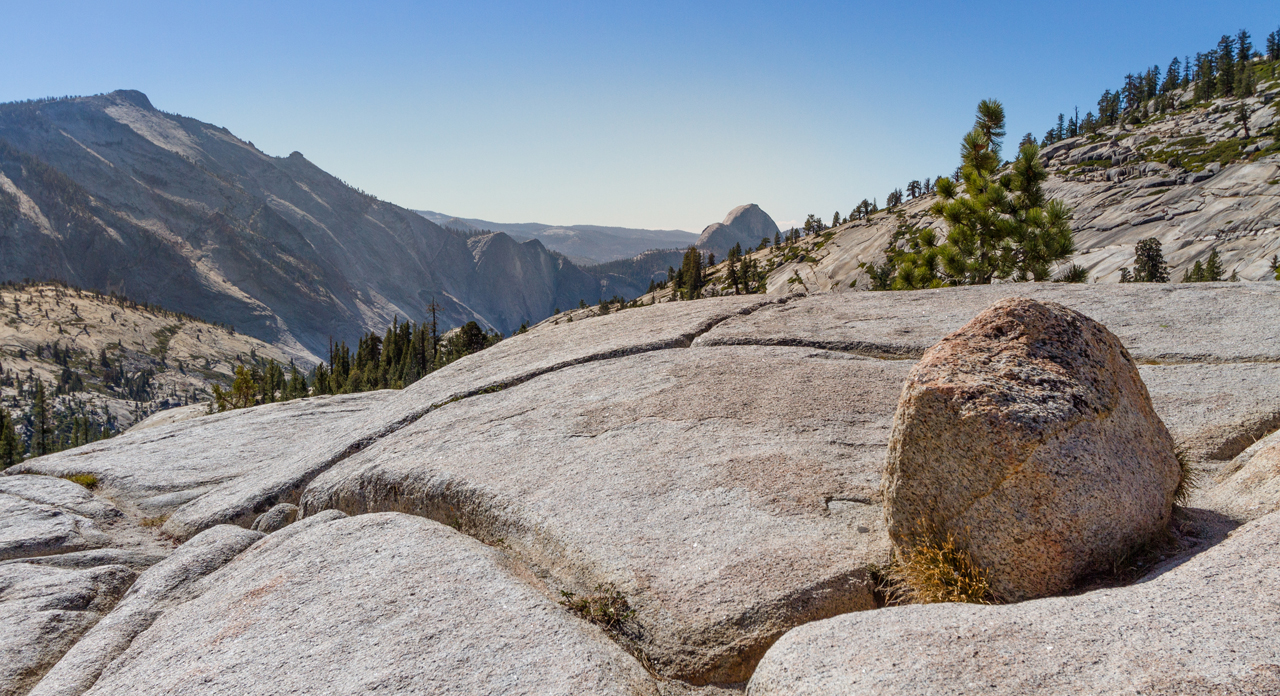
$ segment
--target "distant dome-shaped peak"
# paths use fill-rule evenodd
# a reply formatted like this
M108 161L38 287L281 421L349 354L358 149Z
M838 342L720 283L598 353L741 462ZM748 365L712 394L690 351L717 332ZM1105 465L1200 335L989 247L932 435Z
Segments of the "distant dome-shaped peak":
M736 219L741 216L748 215L768 215L756 204L752 203L739 206L730 211L724 220L724 224L729 225Z
M723 256L732 247L739 244L745 249L755 247L765 238L772 240L780 231L770 216L755 203L738 206L730 211L722 223L716 223L705 228L695 245L697 248Z

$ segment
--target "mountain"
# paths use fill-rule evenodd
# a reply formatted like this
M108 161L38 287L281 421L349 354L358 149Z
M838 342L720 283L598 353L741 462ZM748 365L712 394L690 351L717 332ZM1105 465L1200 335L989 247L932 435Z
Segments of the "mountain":
M762 239L768 238L771 242L780 231L770 216L754 203L733 208L722 223L714 223L703 230L695 245L701 250L713 253L722 259L735 244L741 244L744 249L754 248L760 244Z
M494 240L479 245L414 213L354 189L295 152L286 157L268 156L224 128L157 110L140 91L118 91L106 95L0 104L0 280L56 279L82 287L112 292L217 322L312 360L326 353L329 339L353 341L366 330L382 331L396 317L423 320L432 299L440 305L445 328L471 320L506 333L583 300L593 302L616 291L536 241Z
M419 209L418 213L440 226L465 232L501 231L517 239L537 239L550 249L566 255L577 265L593 265L632 257L652 249L684 248L696 240L695 234L679 230L654 230L588 225L557 226L538 223L499 223L477 219L461 218Z

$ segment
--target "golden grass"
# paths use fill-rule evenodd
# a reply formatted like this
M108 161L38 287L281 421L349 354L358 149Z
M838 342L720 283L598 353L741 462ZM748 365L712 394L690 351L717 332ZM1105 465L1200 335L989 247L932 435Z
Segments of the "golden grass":
M635 611L631 609L624 595L612 585L597 585L593 593L580 596L572 592L562 590L560 604L587 620L611 631L619 631L625 623L634 617Z
M968 552L954 535L949 532L921 535L914 546L891 564L884 574L888 584L885 589L892 602L900 604L922 604L956 602L980 604L992 604L997 602L989 583L987 572L975 563Z
M92 474L75 474L61 477L67 480L82 486L89 490L93 490L98 486L99 482L98 478Z

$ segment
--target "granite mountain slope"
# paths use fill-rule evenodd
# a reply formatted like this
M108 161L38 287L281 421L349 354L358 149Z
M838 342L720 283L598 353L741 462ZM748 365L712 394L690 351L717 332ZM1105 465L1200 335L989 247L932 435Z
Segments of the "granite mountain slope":
M262 341L192 317L51 283L0 286L0 406L17 419L20 438L29 439L35 380L43 383L54 413L53 424L59 437L67 435L67 419L82 418L94 427L117 433L154 412L211 399L213 385L230 386L237 365L252 366L271 359L287 367L289 360L303 360L301 352L287 353Z
M221 127L157 110L140 91L119 91L103 95L0 105L0 280L57 279L82 287L115 292L223 324L287 350L323 356L330 338L352 341L366 330L382 331L396 317L422 320L432 299L441 304L446 327L471 320L506 333L584 299L594 303L603 293L601 282L535 241L516 243L508 238L476 246L413 212L379 200L345 184L295 152L286 157L270 157Z
M1044 186L1046 196L1061 199L1073 212L1072 224L1077 252L1068 262L1084 266L1093 282L1119 282L1122 268L1133 269L1136 243L1149 237L1159 239L1173 282L1216 249L1224 267L1224 281L1233 273L1246 280L1273 280L1272 260L1280 251L1280 79L1262 84L1256 95L1245 99L1223 98L1192 105L1190 92L1179 93L1176 109L1137 125L1111 126L1093 134L1066 139L1041 150L1050 175ZM868 289L870 279L864 265L884 263L886 246L901 223L946 230L929 210L938 197L927 193L861 220L855 220L801 239L798 243L754 253L758 261L769 270L768 293L783 295L797 291ZM1237 119L1242 105L1249 115L1247 130Z

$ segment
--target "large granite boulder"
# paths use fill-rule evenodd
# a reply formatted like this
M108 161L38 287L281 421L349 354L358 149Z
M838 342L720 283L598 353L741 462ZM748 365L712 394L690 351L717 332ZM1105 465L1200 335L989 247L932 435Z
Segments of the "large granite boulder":
M1132 586L1003 606L948 604L897 607L842 616L796 628L776 643L760 664L747 689L749 696L833 695L942 696L981 693L1008 695L1178 694L1190 696L1249 696L1280 693L1280 602L1276 601L1280 578L1280 514L1271 514L1236 531L1229 539L1173 569Z
M137 573L121 565L108 565L82 570L70 570L23 563L0 564L0 694L7 696L27 693L47 670L72 646L81 635L101 619L116 603L135 579Z
M1182 475L1172 438L1156 414L1133 361L1113 333L1088 317L1055 303L1012 298L998 302L926 352L908 376L895 417L884 476L885 514L896 553L903 559L953 540L986 575L993 595L999 600L1016 601L1064 591L1079 577L1153 539L1166 530Z
M87 693L96 696L112 694L321 694L386 693L409 694L658 694L657 686L640 663L589 623L573 615L535 589L535 583L499 551L435 522L403 514L374 514L317 524L276 540L295 524L250 549L203 581L204 593L164 613L106 668Z

